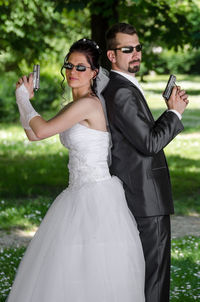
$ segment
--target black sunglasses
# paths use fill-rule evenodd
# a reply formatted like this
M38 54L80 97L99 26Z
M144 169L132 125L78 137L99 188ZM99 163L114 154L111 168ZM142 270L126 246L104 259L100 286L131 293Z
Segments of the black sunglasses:
M120 50L124 53L131 53L135 50L134 49L138 52L140 52L142 49L142 45L140 44L136 45L135 47L131 46L126 46L118 48L112 49L113 50Z
M78 71L82 72L86 71L86 68L90 68L92 67L88 67L83 65L73 65L72 63L66 62L65 62L63 66L65 68L69 70L72 70L75 66L76 71Z

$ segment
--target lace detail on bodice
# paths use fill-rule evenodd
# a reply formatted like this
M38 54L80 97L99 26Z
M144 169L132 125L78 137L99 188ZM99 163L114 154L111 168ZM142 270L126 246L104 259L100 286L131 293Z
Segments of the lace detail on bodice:
M69 171L69 188L75 188L80 187L87 183L100 181L105 180L111 178L109 171L107 160L110 146L111 146L111 140L110 133L102 131L92 129L80 124L76 124L76 125L60 134L60 138L61 142L64 146L68 148L69 152L69 161L68 165Z

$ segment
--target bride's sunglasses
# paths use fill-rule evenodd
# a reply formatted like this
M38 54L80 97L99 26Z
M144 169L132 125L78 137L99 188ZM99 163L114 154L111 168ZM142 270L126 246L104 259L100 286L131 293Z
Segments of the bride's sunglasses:
M63 66L65 68L68 70L72 70L75 66L76 71L78 71L82 72L86 71L87 68L91 68L92 67L88 67L83 65L78 64L80 65L73 65L72 63L66 62L65 62Z
M142 49L142 45L140 44L136 45L135 47L131 46L126 46L118 48L112 49L113 50L121 50L121 52L126 53L131 53L135 50L134 49L138 52L140 52Z

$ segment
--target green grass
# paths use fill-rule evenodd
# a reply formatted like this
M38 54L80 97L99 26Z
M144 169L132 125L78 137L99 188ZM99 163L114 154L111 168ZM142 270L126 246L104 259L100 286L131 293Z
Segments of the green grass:
M0 274L0 302L4 302L9 292L16 273L17 268L23 255L25 251L25 247L17 248L4 249L0 249L0 266L1 267Z
M8 230L8 231L12 229L17 228L28 230L34 227L39 225L46 213L54 198L50 198L42 196L34 199L21 198L15 199L7 199L5 203L4 199L0 201L0 219L1 229Z
M200 151L200 135L185 134L177 136L173 142L168 145L166 149L166 153L170 170L172 184L176 209L176 213L181 214L185 214L200 213Z
M192 236L179 239L172 240L172 256L171 279L171 301L179 301L184 302L195 301L199 301L200 297L200 239Z
M174 302L179 301L183 302L198 301L200 298L200 254L200 238L189 236L181 239L172 240L172 255L171 278L171 301ZM0 302L4 302L9 292L11 286L18 266L22 256L24 254L25 248L12 248L8 249L1 249L0 254L0 265L1 269L0 278L0 291L1 295Z

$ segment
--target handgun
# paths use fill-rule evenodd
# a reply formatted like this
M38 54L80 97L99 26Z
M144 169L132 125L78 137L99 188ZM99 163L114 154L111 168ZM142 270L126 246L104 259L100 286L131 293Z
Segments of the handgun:
M176 77L175 75L170 75L167 85L163 93L163 96L166 101L168 101L169 97L170 98L172 91L173 88L176 84L175 85Z
M36 92L39 88L40 83L40 65L36 64L38 65L34 65L33 70L33 88Z

